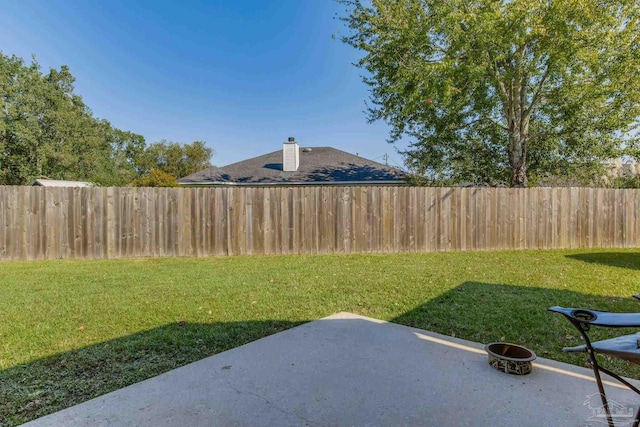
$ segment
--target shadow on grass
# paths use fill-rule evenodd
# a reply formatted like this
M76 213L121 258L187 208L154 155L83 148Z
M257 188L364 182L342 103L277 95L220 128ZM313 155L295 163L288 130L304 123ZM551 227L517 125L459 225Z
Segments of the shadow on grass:
M593 253L589 253L566 255L566 257L572 259L590 263L593 263L636 270L640 270L640 253L636 252L629 253L625 252L595 252Z
M10 426L20 424L140 381L170 370L304 323L274 320L202 324L194 323L175 323L119 338L77 350L53 356L0 371L0 426Z
M202 324L195 323L171 324L0 371L0 426L16 425L73 405L184 365L304 323L274 320ZM580 293L569 290L526 287L469 281L422 304L390 321L397 323L483 343L495 341L510 341L529 347L540 356L582 365L585 359L584 355L561 353L561 347L580 343L577 332L562 316L546 311L549 306L584 307L608 311L640 311L640 305L631 298L607 297ZM640 377L640 371L619 360L607 360L606 364L614 370L635 378ZM590 336L596 339L618 335L622 331L594 328Z
M566 354L561 351L562 347L577 345L582 343L577 331L563 316L549 312L547 308L556 305L579 308L588 308L606 311L621 312L640 312L640 304L632 298L606 297L581 293L572 291L477 282L466 282L453 289L393 319L393 322L482 343L505 341L520 344L533 350L539 356L584 366L586 354ZM624 375L640 379L640 368L616 359L608 359L604 362L615 371L622 371ZM593 327L589 337L600 339L635 332L629 329L619 330Z

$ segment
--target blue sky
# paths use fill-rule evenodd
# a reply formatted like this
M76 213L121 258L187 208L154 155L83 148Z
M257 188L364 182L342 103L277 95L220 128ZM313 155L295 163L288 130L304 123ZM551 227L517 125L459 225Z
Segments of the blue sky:
M216 151L212 163L220 166L279 149L288 136L294 136L302 146L331 146L381 162L385 153L390 156L390 164L402 165L402 156L396 153L396 146L387 143L388 129L384 123L367 124L364 112L367 89L360 79L361 71L352 65L360 53L331 37L344 27L334 16L343 7L331 0L123 1L0 0L0 48L4 54L14 54L27 59L34 53L44 70L67 64L76 78L76 89L97 117L105 118L118 128L142 134L148 143L164 139L181 142L204 140Z

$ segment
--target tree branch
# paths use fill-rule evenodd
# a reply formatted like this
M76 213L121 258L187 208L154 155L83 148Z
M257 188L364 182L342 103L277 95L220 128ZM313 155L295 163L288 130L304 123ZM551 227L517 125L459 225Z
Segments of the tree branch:
M528 118L526 114L526 109L527 111L526 105L527 93L528 79L526 73L522 77L520 81L520 126L520 130L521 134L526 135L528 126Z
M500 73L498 69L497 64L490 52L488 52L489 59L492 66L491 71L492 71L498 87L498 92L501 99L503 103L505 109L508 102L508 98L506 88L503 81L501 79Z
M509 131L508 127L487 116L484 116L479 118L468 123L467 125L470 126L476 123L481 123L479 122L487 121L497 126L506 131Z
M546 69L537 86L532 99L531 103L527 109L523 118L528 119L532 111L539 99L542 88L544 84L550 73L550 69L551 67L549 62L547 62Z

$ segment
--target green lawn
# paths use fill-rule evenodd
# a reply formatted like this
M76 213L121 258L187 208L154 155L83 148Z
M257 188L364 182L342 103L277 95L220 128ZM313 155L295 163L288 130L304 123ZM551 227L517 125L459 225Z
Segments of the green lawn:
M545 311L551 305L584 306L613 311L640 311L640 305L628 296L640 292L640 251L597 251L585 250L335 256L243 257L229 258L22 262L0 264L0 425L16 425L171 369L285 329L341 311L349 311L480 342L503 340L521 343L542 356L583 365L585 356L561 354L561 346L579 343L574 329L560 316ZM640 373L621 364L628 376L639 377Z

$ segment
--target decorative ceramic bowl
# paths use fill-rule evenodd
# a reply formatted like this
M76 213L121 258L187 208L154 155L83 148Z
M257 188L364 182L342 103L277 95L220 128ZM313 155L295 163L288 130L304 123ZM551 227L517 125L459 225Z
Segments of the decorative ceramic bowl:
M485 349L488 354L488 359L489 365L495 369L506 373L518 375L525 375L530 373L532 369L532 361L537 357L534 352L524 347L515 344L500 342L486 344Z

